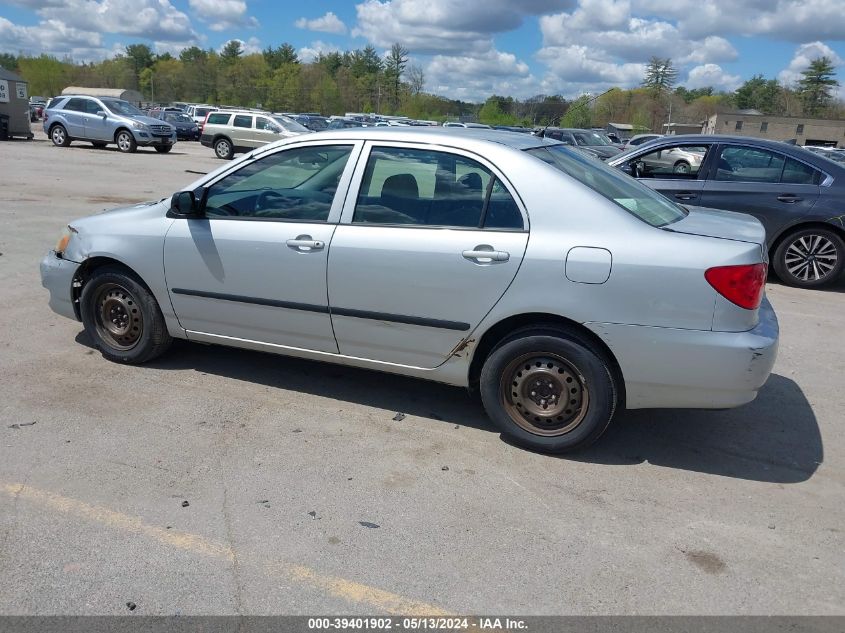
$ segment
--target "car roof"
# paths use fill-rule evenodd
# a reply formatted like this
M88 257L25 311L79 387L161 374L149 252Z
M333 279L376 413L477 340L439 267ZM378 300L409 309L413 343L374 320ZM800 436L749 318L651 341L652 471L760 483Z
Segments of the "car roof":
M494 143L520 150L551 145L561 145L559 141L543 138L528 134L519 134L507 131L484 128L466 128L423 126L411 126L405 127L393 126L391 127L373 127L340 129L318 132L309 136L309 140L316 140L330 137L334 139L345 140L397 141L424 143L455 144L460 146L479 145Z

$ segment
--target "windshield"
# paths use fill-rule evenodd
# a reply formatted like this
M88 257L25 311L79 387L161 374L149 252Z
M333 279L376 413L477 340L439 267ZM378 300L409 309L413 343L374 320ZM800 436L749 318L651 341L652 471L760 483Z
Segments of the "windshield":
M277 115L273 117L273 120L286 130L290 132L301 133L310 132L310 130L291 118L286 116Z
M685 210L668 199L623 173L600 162L566 149L564 145L550 145L524 150L529 154L549 164L577 180L618 205L633 215L653 226L660 227L676 222L686 216Z
M169 122L194 123L193 119L185 114L179 113L166 113L165 116L165 120Z
M128 102L122 100L112 99L101 99L102 103L113 113L128 116L144 116L143 112Z
M572 133L576 140L576 143L580 145L592 146L603 145L611 145L610 141L604 136L594 132L582 131L576 131Z

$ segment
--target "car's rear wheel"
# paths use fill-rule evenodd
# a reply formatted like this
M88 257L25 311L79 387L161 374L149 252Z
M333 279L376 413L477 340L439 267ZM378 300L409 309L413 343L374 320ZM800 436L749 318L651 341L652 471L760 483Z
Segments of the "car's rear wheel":
M127 153L131 153L135 152L137 148L137 144L133 135L128 130L122 130L117 133L115 138L118 148L122 152Z
M70 145L70 139L64 126L57 124L50 130L50 137L54 145L62 147L66 147Z
M524 330L514 334L494 348L483 365L480 380L482 402L490 418L503 434L519 444L539 451L559 453L584 448L600 437L610 423L617 404L617 391L609 362L584 339L572 331L555 329Z
M685 161L678 161L673 168L674 173L679 174L689 174L691 170L691 167L689 163Z
M164 353L172 342L158 304L152 294L134 275L120 268L105 267L97 270L84 286L80 302L82 320L86 331L104 357L115 362L134 364L146 362Z
M168 146L155 146L156 151L163 154L167 153L171 151L172 147L171 145L166 145Z
M783 239L776 250L773 259L773 266L780 280L787 285L809 288L824 286L836 280L841 274L845 265L845 244L840 236L832 231L822 228L812 227L795 232Z
M217 157L221 159L228 160L233 158L234 154L233 148L231 142L225 138L221 138L214 142L214 150Z

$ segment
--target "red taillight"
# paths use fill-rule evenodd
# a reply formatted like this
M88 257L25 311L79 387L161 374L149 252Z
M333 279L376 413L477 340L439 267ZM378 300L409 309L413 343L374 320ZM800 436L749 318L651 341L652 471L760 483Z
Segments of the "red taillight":
M763 263L756 264L715 267L706 270L705 275L706 279L714 289L731 302L745 309L753 310L759 307L764 291L767 272L767 265Z

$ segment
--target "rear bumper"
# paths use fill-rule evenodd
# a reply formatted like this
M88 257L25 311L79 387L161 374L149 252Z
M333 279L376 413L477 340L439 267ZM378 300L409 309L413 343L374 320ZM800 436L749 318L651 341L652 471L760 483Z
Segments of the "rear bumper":
M719 409L739 406L753 400L770 375L777 354L779 333L777 317L770 303L764 298L759 311L759 323L754 329L744 332L720 332L595 323L585 324L605 341L619 362L625 380L627 408L692 408Z
M50 292L49 307L56 313L71 319L79 320L74 307L72 296L72 285L74 277L79 267L77 263L58 257L54 251L50 251L42 260L40 264L40 270L42 286Z
M212 146L212 141L213 137L210 135L202 134L200 137L200 142L203 146L210 147Z

